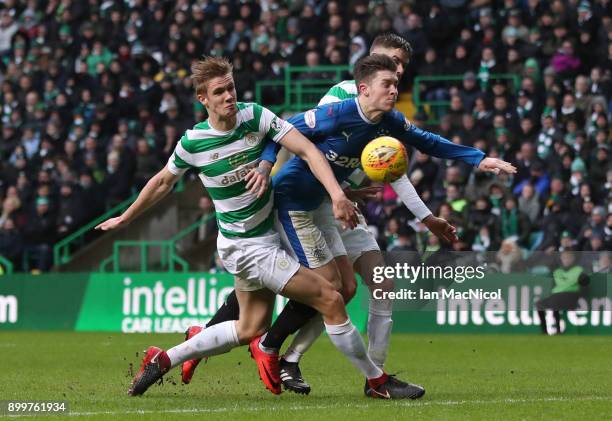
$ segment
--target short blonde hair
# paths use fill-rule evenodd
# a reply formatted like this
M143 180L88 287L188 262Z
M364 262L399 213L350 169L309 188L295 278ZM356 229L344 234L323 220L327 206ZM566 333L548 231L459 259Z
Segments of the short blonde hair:
M222 77L232 72L233 68L228 59L223 57L212 57L208 56L199 60L191 66L191 78L197 95L201 95L206 93L208 81L216 77Z

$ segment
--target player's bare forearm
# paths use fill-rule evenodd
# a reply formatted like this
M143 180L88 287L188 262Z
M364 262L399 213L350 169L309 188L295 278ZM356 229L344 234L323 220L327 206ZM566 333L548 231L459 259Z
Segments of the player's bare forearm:
M118 217L110 219L96 226L96 229L105 231L117 228L128 224L141 214L160 200L169 193L179 177L171 173L165 167L149 180L138 196L136 200L123 214Z
M147 183L139 195L136 201L127 209L123 215L127 222L131 222L135 218L160 200L170 192L175 182L173 179L167 179L161 171Z

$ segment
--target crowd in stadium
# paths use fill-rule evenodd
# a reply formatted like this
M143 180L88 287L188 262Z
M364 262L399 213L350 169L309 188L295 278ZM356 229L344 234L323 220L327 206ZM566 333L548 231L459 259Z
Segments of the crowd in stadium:
M129 1L6 0L0 4L0 101L1 105L0 180L0 254L22 267L24 251L29 256L27 268L50 269L53 244L111 207L130 197L165 163L183 131L206 118L204 109L195 101L189 75L191 61L204 55L227 56L232 60L239 101L253 100L256 80L280 79L285 65L351 64L368 53L369 42L378 34L391 31L404 36L413 46L413 55L400 89L406 93L417 76L462 75L461 82L426 82L420 87L423 100L450 100L450 107L419 109L412 122L455 141L480 148L488 154L513 162L519 169L515 177L492 177L461 164L439 161L415 152L409 177L430 209L456 226L460 241L452 246L459 250L498 251L512 261L524 250L549 250L571 247L586 251L609 250L612 243L612 212L611 119L612 17L610 1L515 0L363 1L310 0L296 1L133 0ZM435 250L441 246L434 236L429 236L398 201L391 188L387 188L363 207L364 214L386 249ZM507 72L519 75L518 88L506 79L490 77ZM439 124L427 125L434 118Z

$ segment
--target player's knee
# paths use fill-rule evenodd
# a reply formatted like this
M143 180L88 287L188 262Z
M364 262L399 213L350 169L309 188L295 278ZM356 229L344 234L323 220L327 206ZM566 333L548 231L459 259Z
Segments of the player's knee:
M323 288L320 298L319 311L320 312L325 315L330 315L335 314L343 310L344 306L344 300L340 292L337 291L332 288Z

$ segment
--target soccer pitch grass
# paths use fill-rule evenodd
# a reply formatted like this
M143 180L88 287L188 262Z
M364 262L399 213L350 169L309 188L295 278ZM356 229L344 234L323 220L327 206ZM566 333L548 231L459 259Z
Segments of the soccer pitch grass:
M210 359L207 364L201 363L190 385L181 386L179 369L171 371L162 387L155 385L142 397L127 397L129 362L138 368L143 349L152 344L167 348L183 339L180 334L159 334L155 335L100 333L2 332L0 336L1 379L0 400L68 400L71 416L78 418L113 419L176 419L191 418L220 419L301 420L331 418L387 420L394 419L521 419L544 418L567 419L608 419L612 413L612 337L595 336L479 335L394 334L387 369L400 377L423 385L428 393L419 401L384 401L365 398L363 394L363 380L326 338L321 338L303 360L302 372L314 389L308 397L286 392L279 396L270 394L259 380L256 368L245 347Z

